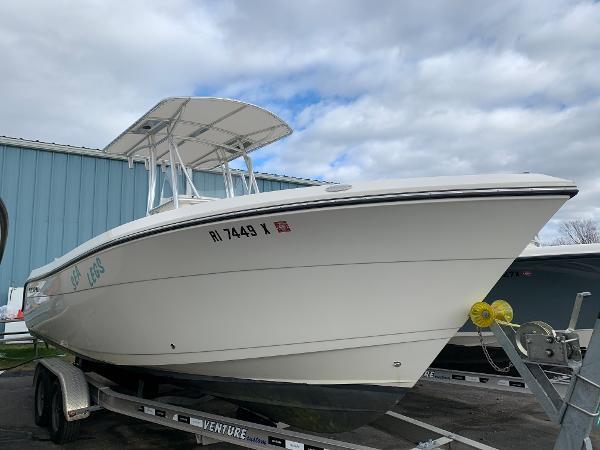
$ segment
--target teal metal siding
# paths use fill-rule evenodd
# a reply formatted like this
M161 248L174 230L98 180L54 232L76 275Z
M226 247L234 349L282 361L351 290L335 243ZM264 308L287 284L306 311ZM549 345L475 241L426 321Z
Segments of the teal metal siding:
M22 147L0 145L0 196L5 202L9 216L9 234L4 257L0 269L0 305L6 304L8 286L22 286L31 270L47 263L93 237L111 228L144 216L146 211L147 171L142 163L135 163L134 169L129 169L127 162L122 160ZM193 174L194 182L203 196L225 197L223 178L220 174L198 171ZM258 178L258 184L261 191L301 187L305 185L262 179ZM236 193L243 193L240 177L235 177ZM157 198L165 175L159 170Z

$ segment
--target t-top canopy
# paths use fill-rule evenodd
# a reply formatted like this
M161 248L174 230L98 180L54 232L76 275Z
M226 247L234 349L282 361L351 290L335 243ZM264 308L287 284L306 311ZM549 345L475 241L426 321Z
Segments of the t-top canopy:
M150 157L150 148L154 145L156 149L156 159L159 163L169 160L169 137L171 137L185 166L200 169L213 169L246 153L276 141L290 134L292 130L287 124L274 114L264 109L251 104L229 99L202 97L172 97L163 100L115 139L103 150L108 153L123 155L129 157Z

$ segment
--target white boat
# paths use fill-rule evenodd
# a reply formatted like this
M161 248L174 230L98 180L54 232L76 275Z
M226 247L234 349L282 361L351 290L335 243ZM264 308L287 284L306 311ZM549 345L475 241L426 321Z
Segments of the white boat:
M505 299L512 305L515 312L515 320L519 323L541 320L548 323L556 330L565 330L568 326L576 295L580 292L589 292L593 295L583 303L576 328L582 348L586 349L591 337L592 330L600 309L600 243L548 246L542 247L529 245L510 266L488 294L485 301L490 303L498 299ZM468 321L434 361L434 367L475 371L493 371L480 348L480 337L473 325ZM482 336L494 359L502 366L506 366L509 360L491 332L482 331Z
M207 393L227 399L270 418L310 430L335 431L354 428L377 418L411 388L451 337L462 326L471 304L483 297L541 227L577 190L571 181L531 174L422 178L339 185L327 185L259 194L248 152L291 133L285 122L266 110L238 101L209 98L169 98L161 102L105 148L110 153L146 158L150 169L148 216L99 235L51 263L32 272L26 284L24 316L31 333L72 352L95 369L116 377L147 377L192 385ZM210 169L221 166L228 198L219 200L202 197L192 185L189 172L178 167ZM154 200L157 163L170 172L174 193L157 207ZM240 156L246 160L249 175L244 184L247 195L235 196L229 161ZM183 176L187 181L188 196L178 196Z

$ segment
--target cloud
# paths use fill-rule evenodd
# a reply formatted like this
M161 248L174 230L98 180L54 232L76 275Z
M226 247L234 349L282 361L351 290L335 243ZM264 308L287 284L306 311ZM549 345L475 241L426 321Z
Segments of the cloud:
M529 2L511 1L489 4L473 1L431 2L378 2L376 9L368 1L305 1L301 3L269 1L113 1L79 2L58 0L51 3L39 0L1 3L0 54L2 69L0 88L0 134L100 148L162 98L171 95L216 95L240 98L272 109L297 130L289 139L261 151L259 170L346 182L392 177L532 171L570 178L577 182L582 192L566 205L544 231L551 237L558 219L585 216L600 220L600 188L595 171L600 162L600 76L600 3L538 0Z

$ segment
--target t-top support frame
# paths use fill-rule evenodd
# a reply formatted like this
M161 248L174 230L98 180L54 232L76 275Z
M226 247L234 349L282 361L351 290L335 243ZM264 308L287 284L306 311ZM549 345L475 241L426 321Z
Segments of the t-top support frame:
M167 137L160 140L163 142L165 138L168 143L169 182L171 186L173 201L173 205L175 209L179 208L179 182L178 169L181 169L188 185L191 189L192 195L197 198L201 197L193 181L191 173L193 171L186 168L182 158L171 127L167 127ZM155 204L157 178L156 174L157 162L157 144L155 136L151 134L148 137L148 143L149 155L146 161L149 173L148 180L147 215L149 215ZM245 195L260 192L254 171L252 160L240 142L239 148L247 168L248 176L248 183L242 171L240 174ZM232 173L229 163L222 150L216 152L219 161L224 182L226 197L231 198L236 196Z

